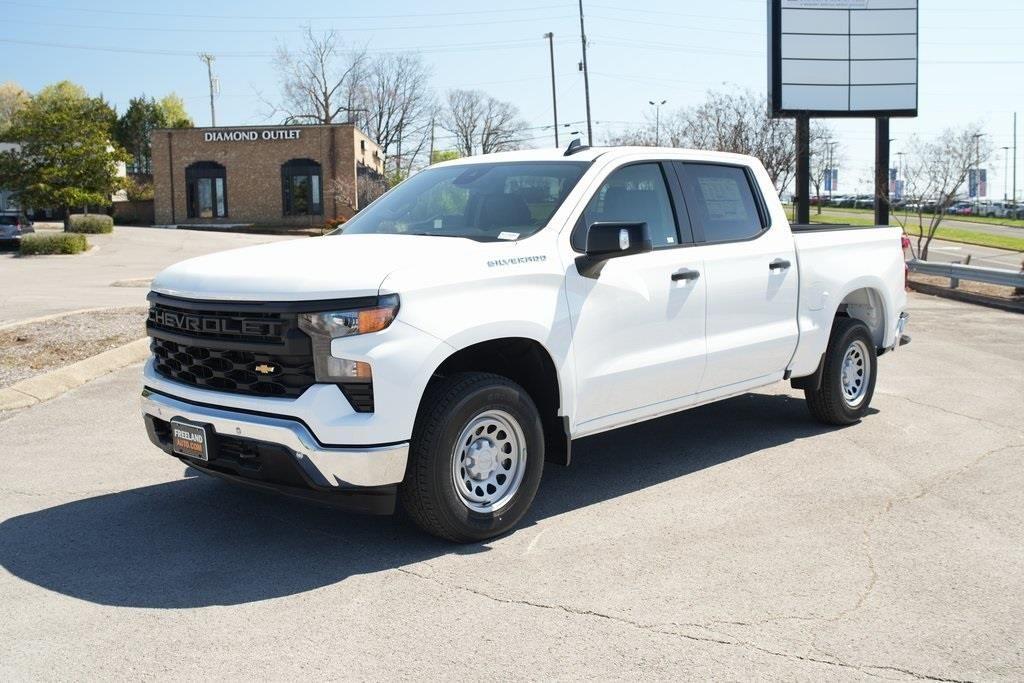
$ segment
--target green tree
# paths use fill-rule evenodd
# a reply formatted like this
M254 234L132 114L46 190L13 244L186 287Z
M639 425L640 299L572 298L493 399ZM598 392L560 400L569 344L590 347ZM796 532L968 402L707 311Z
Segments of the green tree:
M0 139L5 138L13 116L27 104L29 100L29 95L21 86L16 83L9 81L0 85Z
M180 96L172 92L159 100L158 105L163 117L163 126L170 128L189 128L194 126L194 122L185 109L184 102Z
M172 93L158 101L151 97L142 96L131 99L127 109L116 122L114 128L114 138L132 157L131 173L139 175L151 175L152 137L153 131L160 128L181 128L190 127L194 124L185 111L183 102L180 97Z
M114 127L114 138L132 158L131 174L151 175L151 155L152 151L151 138L152 132L158 128L167 127L164 113L156 101L143 95L142 97L132 98L127 109L118 119Z
M126 162L129 156L111 141L111 129L115 117L112 109L103 99L90 97L79 87L66 81L44 89L30 100L28 104L14 115L7 137L20 143L18 148L0 153L0 186L10 188L19 193L22 205L36 207L58 207L69 211L73 207L109 204L111 195L122 183L117 173L119 162Z

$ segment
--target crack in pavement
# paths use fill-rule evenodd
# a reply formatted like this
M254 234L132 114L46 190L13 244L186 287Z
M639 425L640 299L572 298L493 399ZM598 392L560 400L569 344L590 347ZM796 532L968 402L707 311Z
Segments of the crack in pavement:
M537 609L558 611L572 616L601 619L647 632L676 637L696 642L747 649L776 657L853 670L871 676L873 671L890 671L921 680L940 681L946 683L968 683L965 679L949 678L916 672L906 668L888 665L858 665L845 662L837 658L827 659L800 655L769 649L747 641L741 640L730 634L714 630L704 624L671 622L667 626L698 628L724 637L701 636L678 630L667 630L652 624L646 624L622 617L592 610L575 608L555 603L545 603L522 599L516 599L498 596L467 586L446 583L433 576L422 574L406 567L397 567L397 571L424 581L428 581L449 590L459 590L500 604L513 605Z
M911 398L905 395L888 392L875 391L877 395L882 395L899 399L906 401L912 404L971 420L979 423L998 427L1009 430L1018 434L1023 434L1017 427L986 419L952 410L943 406L933 404Z

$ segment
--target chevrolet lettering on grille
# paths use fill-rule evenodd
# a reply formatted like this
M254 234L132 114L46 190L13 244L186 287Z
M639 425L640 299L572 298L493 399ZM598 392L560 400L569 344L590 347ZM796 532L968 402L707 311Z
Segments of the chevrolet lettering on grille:
M281 334L282 325L278 322L233 318L220 316L192 314L155 308L149 311L149 322L154 326L191 333L218 335L225 334L248 336L277 336Z

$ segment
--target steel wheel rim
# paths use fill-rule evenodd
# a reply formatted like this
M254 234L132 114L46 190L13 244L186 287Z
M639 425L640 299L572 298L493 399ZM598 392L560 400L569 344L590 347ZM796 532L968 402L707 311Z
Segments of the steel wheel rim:
M517 420L506 412L499 410L487 410L474 417L463 429L452 452L452 472L453 484L461 502L472 511L482 513L496 512L506 506L516 494L525 474L527 453L524 433Z
M841 366L841 383L844 400L848 406L855 408L862 403L866 395L871 375L870 358L867 347L863 341L855 340L850 344L845 353Z

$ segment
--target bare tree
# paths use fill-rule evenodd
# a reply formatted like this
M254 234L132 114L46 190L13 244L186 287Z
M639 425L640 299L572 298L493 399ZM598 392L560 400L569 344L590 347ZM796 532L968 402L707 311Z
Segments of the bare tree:
M931 244L949 209L957 200L969 178L970 171L985 162L991 156L991 145L982 137L980 124L971 124L959 129L948 128L933 140L925 140L915 137L911 139L905 160L903 173L907 206L903 218L894 215L907 235L916 238L916 244L911 244L915 257L927 260ZM916 230L907 230L912 210L917 220ZM926 212L930 218L924 221Z
M478 152L484 154L515 149L523 141L519 139L526 125L520 117L518 109L511 103L500 101L479 90L451 90L447 97L447 105L438 122L441 128L451 134L455 139L454 147L463 156L470 156Z
M315 33L311 27L305 27L303 46L294 51L284 46L278 48L274 63L280 82L281 90L280 99L275 103L269 102L272 117L280 116L289 122L320 124L328 124L351 119L352 112L360 107L357 102L367 54L362 50L347 50L336 32L332 30L322 33Z
M765 166L777 189L781 190L791 183L795 170L796 153L793 121L768 117L764 96L747 90L738 92L709 92L706 101L699 106L683 109L660 119L660 142L672 146L725 151L750 155L759 158ZM653 145L656 137L654 122L649 120L641 127L611 139L613 144Z
M360 112L355 119L388 157L394 160L396 171L413 162L423 147L422 141L429 128L434 109L433 95L429 87L430 69L418 54L386 54L369 61L357 96L361 101Z

